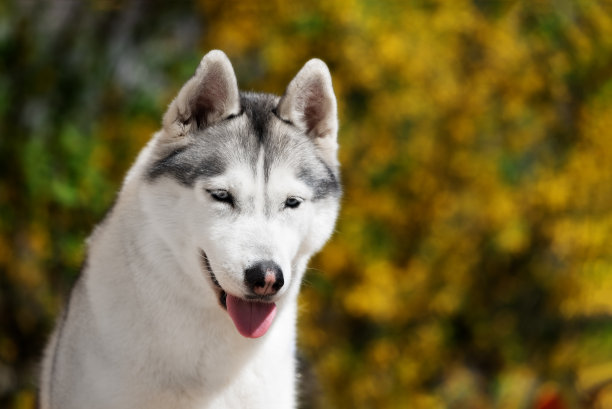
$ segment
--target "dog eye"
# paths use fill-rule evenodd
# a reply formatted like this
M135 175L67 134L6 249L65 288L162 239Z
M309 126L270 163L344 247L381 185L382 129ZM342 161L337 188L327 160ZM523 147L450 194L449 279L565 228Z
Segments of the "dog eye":
M303 201L303 199L296 197L290 197L286 199L285 203L285 207L288 208L297 208Z
M221 202L227 203L233 206L234 202L232 195L226 190L221 189L218 189L214 190L207 190L207 191L211 196L214 200Z

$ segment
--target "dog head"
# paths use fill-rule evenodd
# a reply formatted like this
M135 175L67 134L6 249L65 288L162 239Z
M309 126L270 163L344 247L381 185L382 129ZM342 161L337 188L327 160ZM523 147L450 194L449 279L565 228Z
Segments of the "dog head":
M210 51L202 60L194 76L185 84L164 115L163 128L153 140L146 173L147 183L143 193L148 215L156 230L179 258L197 254L201 262L197 279L206 280L215 290L222 306L227 309L238 329L245 336L259 336L266 332L275 310L274 304L291 291L297 292L303 271L310 256L321 248L332 232L338 210L341 192L337 156L337 108L328 67L321 61L314 59L307 62L288 86L283 97L266 94L240 92L230 61L222 51ZM254 318L246 318L248 308Z

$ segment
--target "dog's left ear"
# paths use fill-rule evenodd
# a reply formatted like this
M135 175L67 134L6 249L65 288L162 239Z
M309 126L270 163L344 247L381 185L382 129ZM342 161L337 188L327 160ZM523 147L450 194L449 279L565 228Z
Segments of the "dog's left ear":
M333 90L330 72L326 64L318 59L310 59L289 84L276 109L277 115L283 120L291 123L302 130L311 137L319 149L323 159L333 165L337 165L337 137L338 125L336 100Z

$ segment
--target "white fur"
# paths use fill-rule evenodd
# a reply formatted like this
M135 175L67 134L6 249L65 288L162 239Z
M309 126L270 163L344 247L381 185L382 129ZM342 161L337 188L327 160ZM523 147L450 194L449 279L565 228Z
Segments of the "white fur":
M194 88L201 92L206 75L219 76L227 89L212 89L223 99L220 110L208 114L206 121L212 122L237 111L234 76L225 54L215 50L204 58L196 74L181 91L164 117L164 127L143 150L127 175L115 206L89 239L86 267L71 294L65 317L58 326L46 350L41 387L41 409L149 408L293 408L296 404L296 380L295 357L297 300L301 279L310 256L321 247L331 234L338 209L337 200L324 199L316 203L309 200L312 194L305 184L294 177L291 169L275 169L267 183L262 182L263 164L254 172L247 166L235 166L218 177L195 182L193 189L183 186L170 178L161 178L152 183L145 182L147 169L159 156L159 150L173 144L182 145L193 129L175 119L187 115ZM263 258L275 260L283 269L285 284L275 297L278 313L269 331L262 338L248 339L238 333L226 311L219 304L218 295L205 270L197 249L204 249L221 287L230 294L244 295L243 270L252 263ZM232 189L239 201L254 204L237 215L231 213L226 204L214 201L205 189ZM289 194L305 198L299 209L289 211L281 206ZM327 117L329 134L322 135L335 144L337 126ZM329 72L316 61L315 75L329 78ZM288 88L287 100L295 99ZM333 119L336 114L333 100Z

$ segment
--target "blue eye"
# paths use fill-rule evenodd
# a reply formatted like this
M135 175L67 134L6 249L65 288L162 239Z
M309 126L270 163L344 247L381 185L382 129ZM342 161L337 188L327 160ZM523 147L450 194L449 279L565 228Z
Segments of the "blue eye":
M233 206L234 202L234 200L232 196L227 190L221 189L216 189L214 190L207 190L207 191L211 196L214 200L221 202L227 203Z
M286 199L285 203L285 207L290 208L297 208L303 201L303 199L296 197L290 197Z

